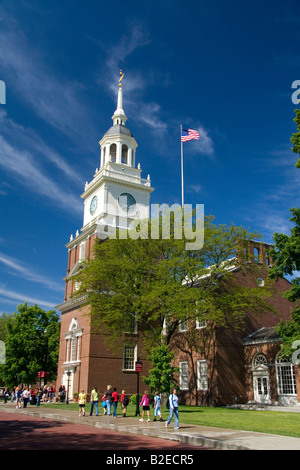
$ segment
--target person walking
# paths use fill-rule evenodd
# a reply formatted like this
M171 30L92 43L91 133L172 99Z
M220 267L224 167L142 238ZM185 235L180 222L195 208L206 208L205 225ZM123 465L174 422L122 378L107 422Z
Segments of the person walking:
M95 387L94 386L91 392L91 403L90 416L92 416L93 412L93 408L95 407L96 416L98 416L99 412L98 413L98 408L99 392L97 388Z
M178 397L176 388L174 388L172 394L170 394L168 399L169 401L169 416L166 422L166 426L167 428L170 423L174 414L175 414L175 425L174 429L177 430L179 429L178 423L179 424L178 404Z
M153 421L156 421L158 416L160 421L163 421L161 414L161 398L158 391L155 392L154 401L154 417Z
M107 409L106 398L104 394L102 397L102 401L103 415L106 415Z
M86 394L84 393L84 389L82 389L79 395L78 403L79 405L79 417L81 417L81 415L85 416L85 410L86 398Z
M23 392L21 386L17 386L16 391L15 389L16 399L16 408L21 408L22 392Z
M151 401L147 391L145 391L139 406L142 406L143 404L142 418L138 421L143 421L144 419L145 411L147 412L148 420L146 421L150 422L150 405Z
M41 398L42 400L43 390L41 386L40 386L39 386L36 391L36 404L38 408L40 406Z
M107 415L110 416L111 416L111 412L112 396L112 386L110 385L108 385L106 390L105 393L104 393L107 406Z
M117 406L119 399L119 395L117 391L116 387L114 387L112 395L113 403L113 417L116 418L117 418Z
M27 408L27 405L29 401L31 394L28 388L29 387L25 387L24 391L22 392L23 404L23 408Z
M9 395L9 390L6 388L5 388L3 394L4 398L4 402L6 405Z
M123 417L126 417L127 407L129 403L129 399L127 395L125 390L122 390L121 399L121 407L122 409Z

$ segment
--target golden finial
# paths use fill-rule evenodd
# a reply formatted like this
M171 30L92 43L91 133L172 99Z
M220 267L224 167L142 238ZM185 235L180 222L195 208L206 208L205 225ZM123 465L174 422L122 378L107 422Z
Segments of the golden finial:
M120 71L119 86L122 87L122 82L121 84L123 77L124 79L124 74L121 69Z

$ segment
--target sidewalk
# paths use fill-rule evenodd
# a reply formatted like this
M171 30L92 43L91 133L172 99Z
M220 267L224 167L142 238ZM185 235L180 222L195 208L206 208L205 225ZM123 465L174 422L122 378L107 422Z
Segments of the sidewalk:
M153 437L172 440L191 445L206 447L222 450L300 450L300 438L296 438L255 432L234 430L204 426L199 426L184 424L180 424L180 430L174 431L174 421L166 429L165 422L140 422L138 418L124 418L120 416L116 418L105 416L94 416L78 417L78 412L73 410L67 410L51 408L47 408L42 405L38 407L30 405L25 409L16 409L14 404L8 403L6 404L0 403L0 412L7 412L11 413L22 414L59 421L64 421L111 430L124 433L140 434Z

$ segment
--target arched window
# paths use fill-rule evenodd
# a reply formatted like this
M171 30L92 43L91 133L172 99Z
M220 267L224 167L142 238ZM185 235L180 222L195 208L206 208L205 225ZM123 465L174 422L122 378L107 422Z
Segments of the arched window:
M66 348L66 352L65 363L72 363L80 361L81 338L82 336L83 328L80 327L76 318L72 318L71 322L69 326L69 330L65 334Z
M255 367L260 365L264 365L267 366L267 360L265 355L261 353L258 354L257 353L253 360L253 366Z
M296 384L294 366L285 358L281 358L277 355L276 362L276 373L277 377L278 395L297 395Z
M127 145L123 144L122 147L122 151L121 162L124 164L128 164L128 149Z
M110 145L110 152L111 160L112 162L116 162L116 159L117 147L115 143L114 143Z

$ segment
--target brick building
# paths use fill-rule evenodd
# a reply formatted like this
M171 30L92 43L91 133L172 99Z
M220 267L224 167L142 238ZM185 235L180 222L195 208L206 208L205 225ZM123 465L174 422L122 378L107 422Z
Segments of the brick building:
M131 132L125 125L127 118L123 109L122 73L118 93L117 107L112 117L113 124L99 142L101 151L100 166L96 171L91 182L85 184L84 192L81 196L84 201L83 227L77 232L75 237L71 236L68 245L68 264L65 282L65 293L64 302L56 307L61 313L61 330L57 382L57 387L61 384L68 388L69 396L83 388L89 394L94 385L104 392L108 384L115 385L120 392L124 387L129 394L137 393L137 377L135 366L138 359L143 362L143 373L147 372L147 362L138 340L139 333L137 332L134 340L130 342L117 345L112 349L105 340L106 332L96 333L90 323L87 307L83 307L84 299L75 299L72 295L78 287L70 278L79 271L81 261L93 256L92 248L96 238L105 238L109 232L117 227L125 229L134 218L149 219L149 205L150 195L153 190L149 174L146 180L142 178L140 164L136 164L136 152L137 144Z
M153 190L149 176L142 180L140 165L135 163L137 144L131 132L125 125L127 118L123 109L122 86L120 81L116 111L112 117L113 124L100 141L101 154L100 165L90 183L86 183L82 197L84 204L83 226L67 244L68 254L67 273L65 279L65 295L63 303L57 306L61 313L61 327L57 385L64 384L68 390L69 397L83 389L89 394L94 385L104 392L108 384L116 386L119 392L124 388L130 394L136 393L137 387L136 360L143 361L143 373L139 375L139 389L145 389L140 376L146 375L150 365L141 347L138 330L133 343L126 344L126 333L123 342L111 348L105 340L106 332L97 333L93 330L88 313L88 307L83 307L85 299L71 297L78 287L70 278L79 271L82 259L93 257L92 247L97 238L104 238L113 227L127 227L128 222L136 217L148 219L150 194ZM216 405L251 402L293 404L300 403L300 375L297 367L279 360L280 339L276 335L274 328L281 319L290 319L292 305L279 294L289 288L289 283L282 278L276 282L279 293L274 293L271 302L278 310L277 314L271 313L262 317L256 316L249 312L243 330L237 331L230 328L216 328L207 340L208 325L204 322L180 328L170 344L176 351L175 364L179 366L180 399L183 404ZM263 276L267 276L268 262L263 244L253 244L250 250L260 250L257 260L266 266ZM197 348L188 350L188 332L190 328L196 330L199 340ZM263 277L257 283L264 283Z
M293 405L300 404L300 371L298 366L279 359L280 341L275 329L281 320L290 320L293 305L280 294L290 288L290 283L284 279L277 279L274 284L272 297L268 301L276 309L263 315L250 312L246 315L244 326L240 331L229 327L209 329L209 325L205 322L187 325L180 328L172 340L171 346L177 353L173 364L180 368L179 378L181 403L203 406L210 405L243 404L247 403ZM261 276L256 281L252 281L236 272L236 276L241 279L243 284L249 287L256 287L264 284L268 271L269 261L266 256L266 244L252 242L249 248L252 262L259 262L262 267ZM197 340L190 341L190 331L197 331ZM259 251L259 259L255 258L254 250Z

